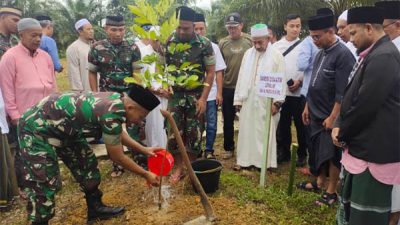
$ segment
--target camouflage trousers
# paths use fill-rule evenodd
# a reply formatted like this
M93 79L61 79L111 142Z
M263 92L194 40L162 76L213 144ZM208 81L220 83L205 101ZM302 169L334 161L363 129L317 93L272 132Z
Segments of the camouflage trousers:
M204 115L199 119L196 115L196 107L197 99L201 97L201 92L175 92L169 100L168 103L168 109L171 113L177 125L179 131L184 143L186 150L191 153L197 155L201 153L202 133L204 130L205 125L204 120ZM175 154L179 152L177 143L174 135L170 126L168 124L168 149L171 153Z
M66 143L66 141L55 138L44 138L22 129L19 133L19 139L20 149L18 152L23 162L23 186L28 198L27 210L28 220L36 222L47 221L53 217L55 212L55 193L61 189L61 182L60 171L58 163L58 156L69 169L77 182L80 184L82 191L86 192L96 189L100 183L100 173L98 167L97 159L87 143L86 139L79 139Z

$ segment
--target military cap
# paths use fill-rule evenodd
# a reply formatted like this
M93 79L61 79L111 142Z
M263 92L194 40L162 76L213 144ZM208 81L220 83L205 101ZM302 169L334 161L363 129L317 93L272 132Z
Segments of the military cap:
M124 26L125 24L124 18L122 16L118 15L114 16L106 16L106 25L111 26Z
M22 17L22 11L20 9L9 6L4 6L0 8L0 15L3 14L12 14L17 16Z

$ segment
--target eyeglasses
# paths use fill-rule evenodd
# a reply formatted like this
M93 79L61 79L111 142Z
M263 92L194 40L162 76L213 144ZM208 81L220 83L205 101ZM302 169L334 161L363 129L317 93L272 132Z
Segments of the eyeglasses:
M310 35L311 37L314 41L317 41L321 39L323 35L327 33L327 31L323 31L323 33L318 35Z
M384 29L393 24L399 21L400 20L395 20L397 21L394 21L388 24L383 26Z
M318 41L323 35L310 35L311 37L314 41Z

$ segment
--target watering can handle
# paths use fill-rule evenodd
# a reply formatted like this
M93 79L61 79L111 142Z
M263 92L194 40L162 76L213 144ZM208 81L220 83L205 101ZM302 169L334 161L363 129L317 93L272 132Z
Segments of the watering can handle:
M207 219L212 222L215 221L216 217L213 209L203 188L194 172L189 159L187 152L183 143L182 138L178 129L175 121L170 113L170 112L160 109L161 113L168 121L170 125L171 126L177 142L179 151L186 166L187 167L189 176L192 182L195 187L201 198L201 202L204 208L206 215Z

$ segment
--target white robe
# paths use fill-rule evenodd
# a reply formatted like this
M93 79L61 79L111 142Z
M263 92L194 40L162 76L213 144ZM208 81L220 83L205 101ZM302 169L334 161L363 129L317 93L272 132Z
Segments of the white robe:
M168 101L167 99L159 96L156 97L160 100L160 105L158 106L147 115L146 120L145 128L146 142L147 146L154 147L161 147L166 148L167 144L167 138L166 131L164 128L164 118L159 110L162 109L167 110ZM151 45L148 45L140 49L142 58L147 55L154 53L154 51ZM153 81L152 87L157 90L162 86L158 83ZM150 72L153 73L155 72L155 64L148 66ZM148 68L143 68L143 73L146 69Z
M275 49L270 43L265 53L257 52L254 47L246 51L243 58L235 91L234 101L234 105L242 105L239 118L239 130L237 148L237 164L243 167L254 166L260 168L262 167L262 158L265 138L267 134L266 121L267 110L271 110L271 106L267 106L267 99L257 95L257 87L259 79L258 73L263 72L282 73L283 84L286 84L285 77L285 62L282 54ZM267 155L267 168L277 168L276 131L280 116L280 112L271 117L268 152ZM273 102L279 101L283 101L285 96L283 94L281 97L273 100ZM284 89L281 93L286 93L285 85L283 85Z
M79 91L89 91L91 90L89 82L88 67L88 54L90 50L90 44L86 43L80 39L76 39L67 49L66 54L68 66L68 76L71 87L72 90Z

